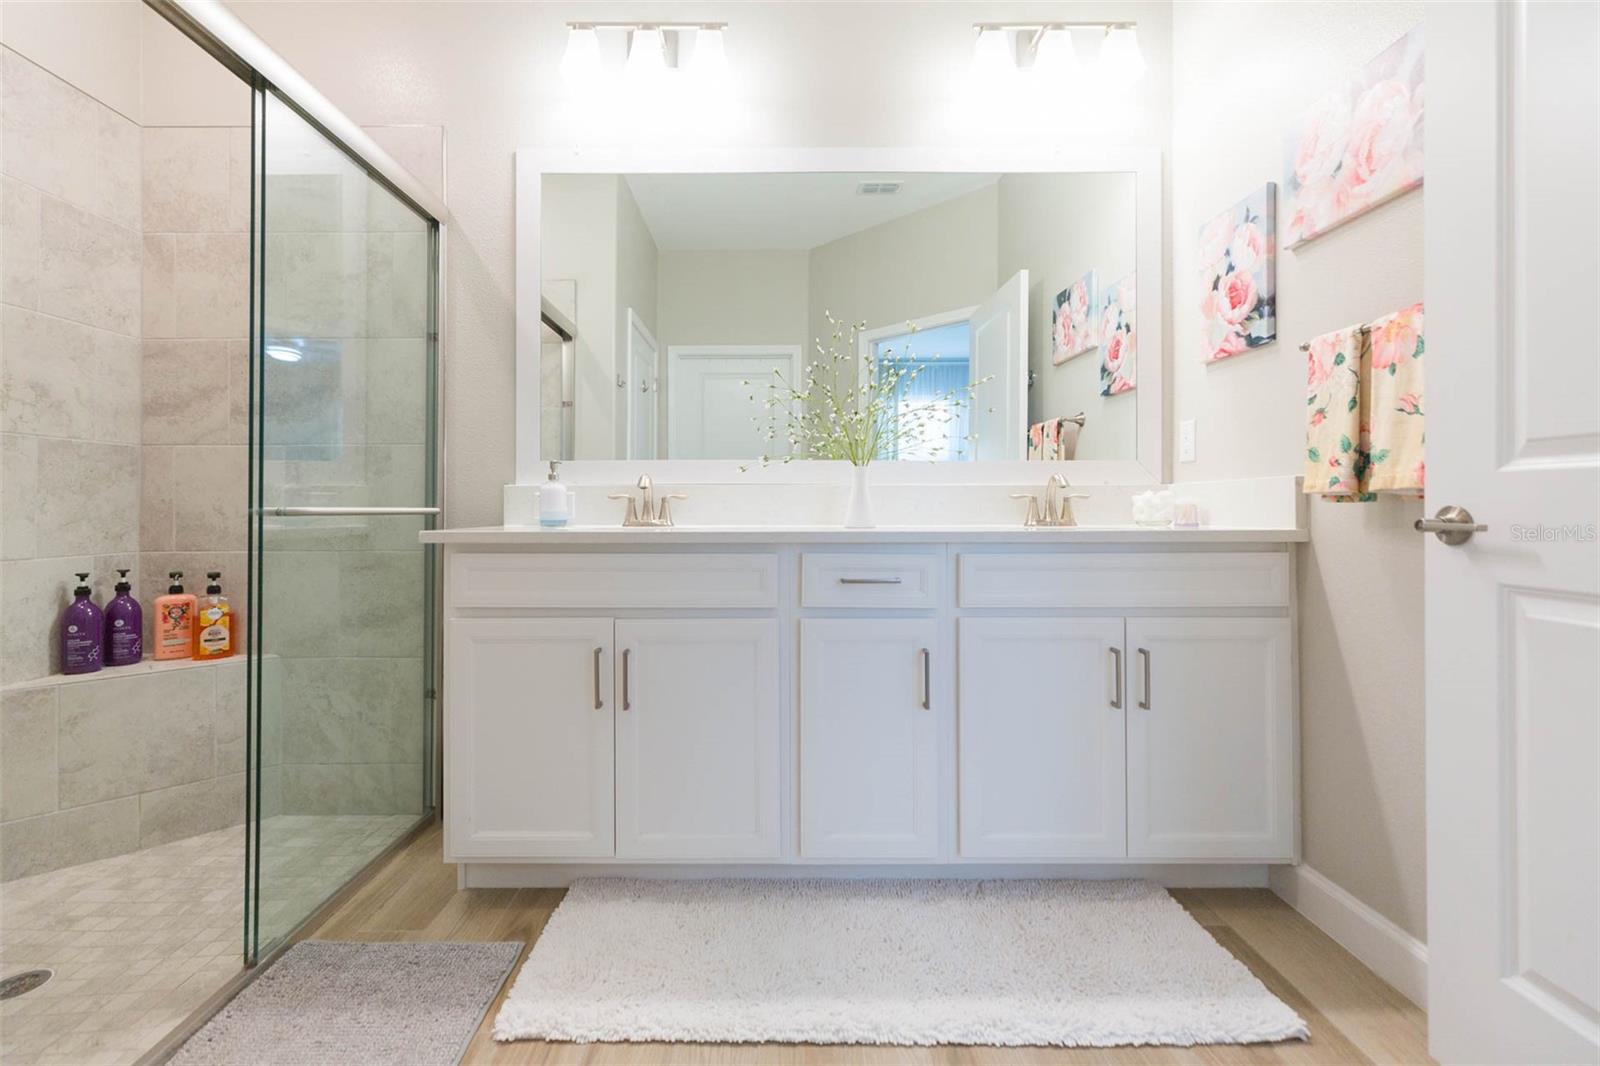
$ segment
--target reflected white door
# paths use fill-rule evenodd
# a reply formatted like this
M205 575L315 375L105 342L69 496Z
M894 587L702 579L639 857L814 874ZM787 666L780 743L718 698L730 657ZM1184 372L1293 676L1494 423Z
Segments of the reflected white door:
M1025 458L1028 349L1028 271L1019 271L973 313L971 320L971 372L973 381L989 380L978 388L973 401L972 424L976 439L976 458L980 460L1019 460Z
M628 329L626 347L627 380L625 384L627 429L626 455L631 459L654 459L657 455L657 433L659 394L658 349L654 336L634 310L630 307L627 312Z
M780 372L789 383L797 385L801 367L800 345L753 345L713 346L669 345L667 356L668 459L728 459L746 461L765 455L776 458L787 455L791 449L782 433L768 441L767 387Z
M1454 547L1429 536L1426 549L1426 700L1430 1051L1441 1062L1595 1062L1600 1056L1600 683L1600 550L1594 538L1600 502L1600 377L1597 240L1600 229L1600 9L1585 1L1429 6L1426 232L1428 514L1448 505L1463 507L1489 529Z

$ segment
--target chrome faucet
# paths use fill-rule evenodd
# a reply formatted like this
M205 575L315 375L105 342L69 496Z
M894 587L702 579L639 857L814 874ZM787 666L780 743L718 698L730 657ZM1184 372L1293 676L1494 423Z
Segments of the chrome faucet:
M1077 525L1070 501L1089 497L1087 493L1062 492L1071 486L1061 473L1052 473L1047 481L1043 502L1033 495L1026 493L1011 494L1011 499L1028 500L1027 512L1024 521L1024 528L1047 527L1072 527Z
M640 476L637 485L641 495L637 498L628 493L608 494L608 499L628 501L623 527L670 527L674 524L671 512L671 501L686 499L685 494L663 494L657 503L651 477L647 473Z

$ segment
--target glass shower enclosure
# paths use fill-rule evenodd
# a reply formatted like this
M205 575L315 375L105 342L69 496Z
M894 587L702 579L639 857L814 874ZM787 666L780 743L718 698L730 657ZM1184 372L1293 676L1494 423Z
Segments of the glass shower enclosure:
M316 113L256 70L252 128L251 327L248 395L250 528L246 630L248 653L248 769L244 953L248 964L267 956L363 869L431 815L435 803L433 697L438 659L434 622L437 581L434 550L417 539L439 516L438 343L441 222L351 144L354 126L341 137Z

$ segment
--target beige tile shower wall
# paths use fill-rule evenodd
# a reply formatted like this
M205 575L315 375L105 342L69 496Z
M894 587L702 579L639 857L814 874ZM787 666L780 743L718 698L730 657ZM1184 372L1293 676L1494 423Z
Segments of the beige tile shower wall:
M91 571L97 600L111 597L116 567L137 568L140 461L140 134L135 122L8 46L0 48L0 250L0 609L0 685L44 677L61 668L55 638L57 616L71 595L74 571ZM42 23L30 17L26 25L42 32ZM128 58L106 55L107 65ZM137 40L126 44L137 59Z
M170 571L182 571L186 591L203 593L207 571L221 570L223 587L236 611L241 648L248 609L246 593L247 510L250 130L239 126L147 126L142 132L143 299L141 312L143 396L141 430L143 465L139 512L140 586L148 603L167 588ZM248 101L248 88L240 81L225 87ZM146 609L147 641L154 612Z
M1282 182L1282 138L1299 111L1423 20L1425 4L1416 3L1174 4L1173 286L1174 418L1197 420L1198 462L1173 464L1177 481L1300 474L1303 465L1305 360L1295 345L1321 332L1375 317L1423 298L1423 191L1407 194L1296 249L1279 251L1277 344L1208 366L1201 363L1197 242L1201 224L1269 181ZM1368 504L1337 504L1313 498L1309 511L1310 543L1301 550L1299 570L1303 846L1305 862L1419 939L1426 935L1422 620L1423 539L1409 528L1422 509L1417 501L1387 499Z
M244 708L245 660L138 668L73 678L49 678L0 689L0 881L103 858L238 824L244 817L246 751ZM269 814L279 806L281 734L276 728L263 730L264 798ZM270 691L279 682L274 663L266 663L263 676Z

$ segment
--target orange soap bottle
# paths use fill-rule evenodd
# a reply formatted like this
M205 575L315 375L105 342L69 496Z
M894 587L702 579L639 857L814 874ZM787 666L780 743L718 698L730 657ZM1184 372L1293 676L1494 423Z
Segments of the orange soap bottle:
M159 660L190 658L193 654L193 637L196 603L196 597L185 593L181 583L182 571L169 572L170 585L167 594L155 599L154 638L154 657Z
M208 581L205 596L199 600L194 632L194 659L215 659L232 655L234 650L232 627L233 617L228 599L222 593L220 582L220 572L213 571L207 573Z

